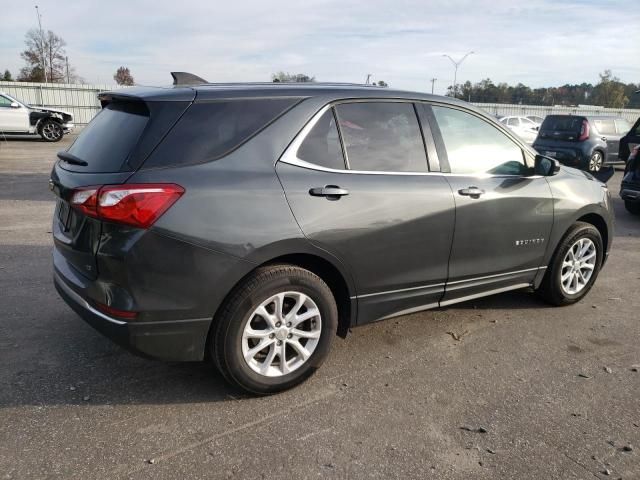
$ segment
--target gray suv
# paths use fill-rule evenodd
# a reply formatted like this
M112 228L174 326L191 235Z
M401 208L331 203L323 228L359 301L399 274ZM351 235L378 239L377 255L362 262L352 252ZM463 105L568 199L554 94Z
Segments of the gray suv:
M466 103L454 99L368 86L325 84L206 84L168 88L133 88L100 95L103 109L53 167L50 186L58 199L53 222L55 287L68 304L94 327L130 350L157 359L195 361L211 358L229 382L255 394L268 394L292 387L310 376L327 358L334 335L344 336L353 326L516 289L531 288L555 306L578 302L592 287L610 249L613 223L610 195L605 185L586 174L539 155L488 115Z

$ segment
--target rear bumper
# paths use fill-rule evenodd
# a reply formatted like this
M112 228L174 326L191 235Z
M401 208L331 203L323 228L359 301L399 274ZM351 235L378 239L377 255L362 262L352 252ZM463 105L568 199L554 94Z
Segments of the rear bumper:
M580 169L585 169L588 163L588 157L580 149L554 146L538 145L533 144L533 148L537 150L541 154L554 158L564 165Z
M88 323L101 333L116 343L139 355L162 360L175 361L203 361L211 318L170 321L141 322L131 321L125 321L108 316L96 309L84 298L76 285L74 286L64 278L63 273L56 268L54 272L54 283L58 292L65 302Z

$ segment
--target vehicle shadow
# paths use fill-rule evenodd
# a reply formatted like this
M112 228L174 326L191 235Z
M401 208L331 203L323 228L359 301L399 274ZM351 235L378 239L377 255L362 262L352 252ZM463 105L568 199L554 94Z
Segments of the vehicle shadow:
M456 309L471 309L494 310L508 310L537 309L556 308L541 300L535 293L528 289L521 289L476 299L452 305L441 310Z
M33 142L48 143L38 135L32 134L34 135L16 135L6 134L0 133L0 141L10 141L8 142L21 141Z
M2 267L0 279L0 311L3 317L0 327L0 409L22 405L52 406L57 405L161 404L223 401L245 396L239 391L228 386L210 362L181 363L156 361L139 357L121 348L91 328L60 299L51 281L51 246L0 245L0 263Z

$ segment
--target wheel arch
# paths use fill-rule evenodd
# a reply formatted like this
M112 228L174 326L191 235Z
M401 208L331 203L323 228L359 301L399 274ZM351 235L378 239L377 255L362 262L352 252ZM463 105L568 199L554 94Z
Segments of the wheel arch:
M262 257L257 262L254 257L253 267L234 283L218 306L214 313L207 337L205 357L210 357L211 339L214 332L218 314L229 297L247 277L261 267L279 264L286 264L293 265L306 269L319 276L330 288L334 296L338 310L338 324L337 335L345 339L350 327L354 324L357 317L357 302L351 298L356 296L349 274L340 267L335 262L330 260L320 253L305 251L308 249L302 248L294 253L284 253L266 258Z
M581 216L574 221L588 223L594 226L599 232L602 238L605 254L608 250L609 240L609 235L608 226L604 218L600 215L596 213L592 212ZM606 258L606 255L604 255L603 260L603 265Z

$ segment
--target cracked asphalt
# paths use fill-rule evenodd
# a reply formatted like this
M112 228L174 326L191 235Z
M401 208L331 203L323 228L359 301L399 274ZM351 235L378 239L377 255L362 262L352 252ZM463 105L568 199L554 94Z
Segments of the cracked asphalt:
M617 224L611 257L590 294L579 305L552 309L528 292L512 292L442 309L402 317L354 329L346 340L336 339L330 359L310 381L291 391L266 398L249 398L228 387L210 364L163 363L139 358L119 348L84 323L58 297L52 284L50 221L55 204L46 184L56 153L73 139L51 145L35 139L0 139L0 479L174 478L302 478L539 479L640 478L640 218L628 215L617 195L622 172L611 178Z

